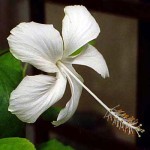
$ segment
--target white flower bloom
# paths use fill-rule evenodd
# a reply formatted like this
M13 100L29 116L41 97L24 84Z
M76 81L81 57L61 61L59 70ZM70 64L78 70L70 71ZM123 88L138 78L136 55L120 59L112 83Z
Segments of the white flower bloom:
M69 6L64 8L65 16L63 20L62 33L62 38L59 32L51 25L40 24L35 22L25 23L20 23L18 26L11 30L11 34L8 38L8 42L10 47L11 52L15 57L23 62L26 62L43 71L49 73L56 73L56 77L46 75L26 76L16 89L11 93L10 100L9 110L14 114L21 120L25 122L31 123L35 122L38 117L46 110L51 106L61 99L65 91L66 86L66 82L68 79L70 86L72 95L65 108L61 110L58 116L57 120L52 123L57 126L67 121L74 113L78 105L78 104L82 90L82 85L78 81L84 82L83 81L80 75L73 68L72 64L79 64L88 66L92 68L104 77L109 76L108 70L107 66L103 57L97 49L87 43L99 36L100 29L96 21L84 6ZM74 56L71 55L77 50L84 46L84 50L78 55ZM71 74L67 71L69 70Z
M43 71L49 73L56 73L56 78L49 75L44 75L26 76L16 89L11 93L10 100L9 110L24 122L32 123L35 122L38 117L51 106L61 99L65 91L66 86L66 82L68 79L70 86L72 95L65 108L61 110L56 121L52 123L57 126L67 121L74 113L77 108L81 93L82 93L82 86L79 82L83 82L81 77L73 68L72 64L79 64L88 66L92 68L104 77L110 76L109 75L107 66L103 57L98 50L91 45L88 44L88 42L96 38L100 33L100 29L96 21L84 6L69 6L64 8L65 16L63 20L62 31L62 38L59 32L51 25L40 24L35 22L25 23L20 23L18 26L11 30L11 34L8 38L8 42L10 47L10 51L15 57L23 62L26 62ZM70 55L72 54L81 47L85 48L81 53L75 56Z
M10 104L8 109L20 119L24 122L32 123L36 121L39 116L50 107L54 104L61 99L65 91L67 80L68 80L70 85L71 91L71 99L67 102L66 107L61 110L56 121L51 122L56 126L62 124L71 118L77 108L81 93L82 93L82 87L88 91L107 111L105 118L112 121L116 126L131 135L135 130L140 138L139 132L145 132L141 127L141 123L139 126L137 121L134 117L130 117L123 111L121 109L117 110L116 107L112 108L107 107L90 89L83 84L83 80L81 76L76 72L72 65L73 64L85 65L93 69L103 77L108 77L109 75L108 69L105 61L103 57L97 49L87 43L94 39L98 36L100 32L100 28L95 20L84 6L69 6L64 8L65 16L63 20L62 33L62 38L59 32L51 25L46 25L32 22L28 23L22 23L18 25L18 26L11 30L11 34L8 38L8 41L10 48L11 53L18 59L22 61L30 64L37 68L47 73L56 73L56 77L48 75L44 75L26 76L16 89L11 93L10 98ZM75 56L75 52L82 47L83 49L81 52L76 55Z

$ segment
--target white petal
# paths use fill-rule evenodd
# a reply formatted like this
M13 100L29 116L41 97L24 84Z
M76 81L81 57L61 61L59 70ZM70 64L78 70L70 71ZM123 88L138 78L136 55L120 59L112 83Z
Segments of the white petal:
M55 77L45 75L27 76L26 76L16 89L11 93L10 100L9 111L16 115L18 118L24 122L31 123L35 122L40 115L51 106L59 100L61 99L64 93L66 86L66 78L62 75L59 72L57 75L57 78Z
M62 39L59 33L53 26L54 25L48 25L31 22L29 23L21 23L13 29L11 30L11 34L8 38L8 41L10 48L11 53L18 59L19 59L23 62L26 62L31 64L37 68L43 71L48 72L57 72L58 70L55 64L57 60L61 59L63 52L63 44Z
M60 112L58 116L57 121L53 121L52 124L56 126L58 126L64 123L70 119L72 117L76 110L78 105L79 101L82 91L82 86L71 76L66 72L65 73L66 75L70 85L71 90L71 94L72 94L71 98L67 103L65 107L66 108L63 108ZM66 66L76 75L77 75L78 78L82 80L82 77L76 72L75 71L72 66Z
M85 49L85 50L81 52L81 54L71 60L72 62L72 64L76 64L83 65L87 66L93 69L104 77L104 78L109 76L109 73L107 65L105 61L105 60L102 55L96 48L91 45L88 45Z
M63 35L64 44L65 52L64 50L64 55L65 57L68 56L81 47L90 41L96 38L100 32L100 30L99 26L93 17L89 12L84 6L68 6L64 8L65 16L63 20L62 37Z

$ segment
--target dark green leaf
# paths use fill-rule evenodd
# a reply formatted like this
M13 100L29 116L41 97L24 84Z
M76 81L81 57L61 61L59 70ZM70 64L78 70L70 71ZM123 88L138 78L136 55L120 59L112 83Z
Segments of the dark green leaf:
M50 107L48 110L43 113L41 117L45 120L52 122L52 121L56 120L59 113L61 109L62 108L54 107Z
M0 56L1 56L9 52L8 50L0 50Z
M42 144L38 149L39 150L74 150L72 147L68 146L65 145L58 141L59 140L54 139L52 140L51 140L47 142Z
M35 150L35 148L33 144L26 139L22 138L2 138L4 139L0 139L0 150Z
M21 134L24 124L14 115L12 115L9 111L8 113L9 98L10 94L17 86L21 80L22 78L22 66L20 62L21 61L16 60L10 53L6 53L0 57L0 137L17 136L18 136Z

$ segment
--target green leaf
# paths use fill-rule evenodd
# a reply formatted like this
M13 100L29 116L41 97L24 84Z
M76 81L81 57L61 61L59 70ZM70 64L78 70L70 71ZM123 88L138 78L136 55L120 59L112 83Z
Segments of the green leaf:
M2 138L4 139L0 139L0 150L35 150L35 148L33 144L26 139L22 138Z
M8 50L0 50L0 56L1 56L9 52Z
M4 53L0 58L0 138L4 137L15 136L20 136L23 130L24 124L14 115L12 115L9 111L8 113L9 97L11 92L15 89L22 79L22 67L21 62L17 60L9 53Z
M96 40L93 40L88 43L89 44L94 46L96 42Z
M80 54L85 48L86 45L83 46L71 54L70 56L76 56ZM93 40L88 43L88 44L93 45L95 45L95 40Z
M38 149L39 150L74 150L72 147L68 146L65 145L58 141L59 140L54 139L52 140L51 140L47 142L42 144Z
M59 113L61 109L62 108L55 107L51 107L43 113L41 117L45 120L52 122L52 121L56 120Z
M80 48L71 54L70 56L77 56L79 54L84 50L84 46Z

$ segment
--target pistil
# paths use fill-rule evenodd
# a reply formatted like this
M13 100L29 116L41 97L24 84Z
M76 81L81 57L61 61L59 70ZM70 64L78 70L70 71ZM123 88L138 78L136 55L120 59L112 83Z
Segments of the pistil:
M139 138L140 136L139 132L143 133L144 131L145 130L141 129L142 124L138 125L138 120L133 117L129 117L129 115L127 115L124 111L115 109L117 107L111 108L110 108L105 104L84 84L83 83L83 82L72 73L60 60L59 62L58 60L57 65L60 69L61 70L63 70L72 76L86 91L94 97L94 99L98 101L98 103L100 103L107 111L107 112L104 117L105 118L107 118L107 120L111 120L116 126L117 127L120 129L123 129L123 131L128 133L129 134L133 134L133 129L138 135Z

